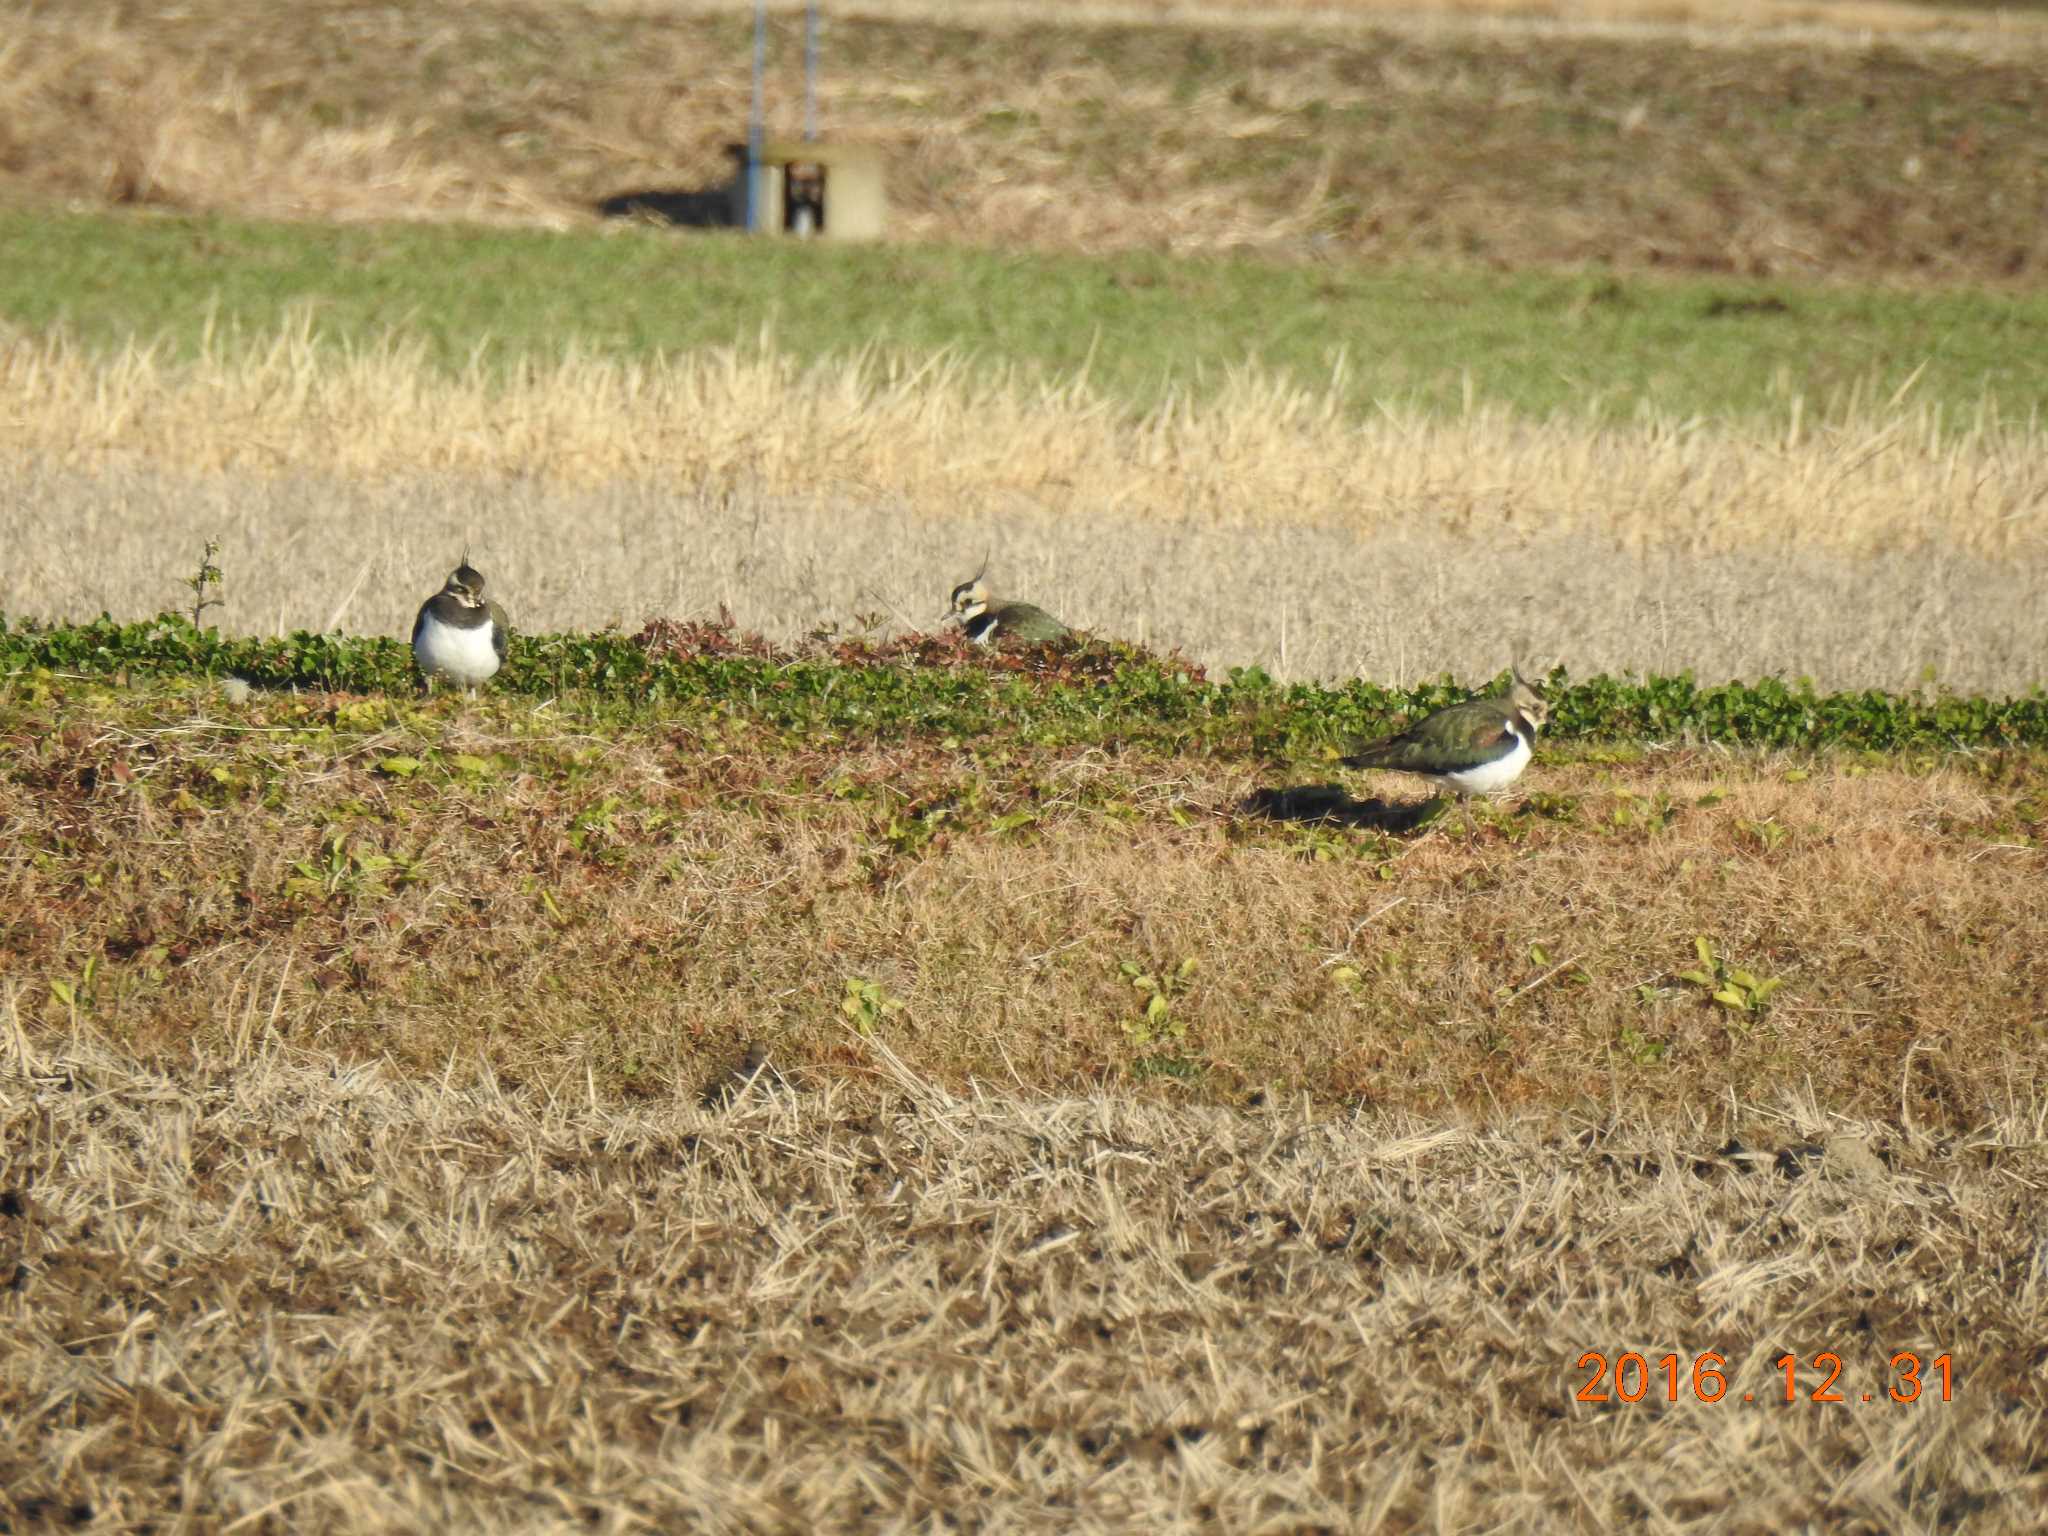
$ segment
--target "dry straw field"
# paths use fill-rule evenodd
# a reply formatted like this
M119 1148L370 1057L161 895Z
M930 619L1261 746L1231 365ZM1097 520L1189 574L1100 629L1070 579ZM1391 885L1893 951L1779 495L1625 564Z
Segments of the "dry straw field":
M768 1078L705 1109L683 1099L600 1107L572 1070L522 1089L335 1063L257 1032L152 1068L89 1036L27 1038L14 1026L0 1083L0 1245L16 1278L0 1294L0 1511L12 1529L291 1531L1346 1530L2024 1531L2048 1496L2048 1247L2036 1223L2048 1174L2048 1124L2007 1116L1960 1140L1838 1118L1797 1097L1747 1111L1477 1131L1403 1116L1171 1110L1104 1098L1024 1102L942 1092L873 1052L879 1094L792 1091ZM1580 1403L1586 1350L1653 1362L1643 1400Z
M2038 755L1798 758L1677 744L1545 751L1510 802L1411 839L1245 816L1248 793L1303 773L1247 760L985 740L787 737L738 711L637 710L588 699L232 698L200 680L0 678L0 1530L311 1531L2027 1531L2048 1497L2048 883L2041 880L2048 769ZM2048 427L1886 388L1816 409L1788 394L1739 419L1379 409L1256 367L1152 407L994 360L865 352L804 365L761 345L439 367L416 334L343 345L310 319L271 333L87 349L57 327L0 330L0 613L140 616L178 603L205 539L222 540L224 629L396 632L464 545L527 630L733 612L750 629L920 628L973 565L1081 625L1291 677L1491 676L1506 660L2014 692L2044 682ZM2035 14L1854 0L1460 4L1420 19L1363 0L873 3L832 16L826 121L894 147L902 234L994 246L1254 250L1274 260L1566 265L2027 289L2048 260L2040 181L2048 37ZM504 0L0 4L0 200L290 217L594 224L600 197L712 181L744 107L744 20L732 6ZM1579 1401L1588 1350L1651 1364L1643 1401ZM1776 982L1765 1007L1711 1001L1699 965ZM793 100L793 19L780 16L777 93ZM1921 1360L1918 1400L1894 1402L1900 1351Z
M737 720L625 727L569 702L246 699L52 682L0 694L0 940L0 1517L17 1529L460 1530L1287 1529L2025 1530L2048 1486L2045 952L2039 761L1792 763L1703 752L1538 765L1539 801L1411 842L1241 817L1249 766L983 742L794 747ZM1680 1400L1579 1404L1584 1351L1682 1357ZM1730 1014L1685 977L1699 941L1780 985L1757 1014ZM1951 1357L1951 1400L1891 1401L1898 1352ZM923 810L979 802L981 819L913 844ZM1123 967L1173 978L1169 1021L1153 1020ZM1695 1401L1691 1365L1724 1354L1730 1395ZM1817 1402L1827 1350L1841 1357L1843 1403ZM1778 1403L1783 1354L1797 1356L1798 1401ZM399 754L476 766L388 772ZM720 1108L750 1059L763 1081Z
M637 363L587 358L446 377L404 341L354 350L323 344L302 328L179 363L138 344L109 357L29 336L0 349L0 386L11 403L0 497L15 554L0 572L0 611L56 617L150 614L173 604L206 538L224 542L226 629L403 632L419 599L467 546L524 628L551 631L731 609L744 624L787 639L824 624L931 627L946 592L991 552L997 585L1049 605L1078 625L1288 677L1492 676L1514 645L1579 672L1694 669L1702 676L1810 675L1823 685L2027 690L2044 680L2048 447L2040 424L1948 419L1905 398L1867 400L1814 425L1795 402L1760 423L1535 421L1479 405L1447 418L1393 407L1360 421L1329 395L1244 370L1212 396L1134 412L1077 380L1030 383L969 369L957 359L853 358L802 367L768 347L723 349Z

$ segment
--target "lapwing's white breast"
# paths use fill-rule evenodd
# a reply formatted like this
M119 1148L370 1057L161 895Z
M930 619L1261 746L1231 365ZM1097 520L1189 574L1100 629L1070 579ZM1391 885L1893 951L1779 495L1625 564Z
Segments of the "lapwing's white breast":
M1529 738L1516 731L1514 749L1488 763L1434 776L1462 794L1489 794L1510 784L1520 775L1532 756L1532 746Z
M430 611L423 618L414 642L415 657L422 671L442 676L463 687L472 687L489 679L499 668L500 663L493 640L493 625L488 621L469 629L440 623Z

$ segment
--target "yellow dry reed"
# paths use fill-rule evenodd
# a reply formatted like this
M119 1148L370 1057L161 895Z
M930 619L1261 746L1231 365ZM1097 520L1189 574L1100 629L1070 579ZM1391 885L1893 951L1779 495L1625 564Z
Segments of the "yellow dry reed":
M1923 547L1992 559L2039 556L2048 543L2048 432L2039 421L2004 422L1986 405L1962 422L1909 400L1852 402L1831 421L1814 422L1797 399L1773 422L1533 420L1485 403L1448 416L1390 407L1359 419L1332 388L1318 391L1254 369L1237 369L1204 398L1182 392L1137 412L1072 378L1042 382L948 353L918 359L872 351L807 365L762 342L630 361L577 355L501 368L480 357L451 375L429 364L419 343L396 337L360 348L323 341L304 323L248 345L212 339L195 361L174 361L161 346L133 343L102 355L53 336L20 337L0 350L0 401L10 453L73 468L124 463L184 474L320 475L355 480L419 474L512 479L572 490L640 480L691 488L734 487L765 497L885 499L920 517L950 518L971 507L1235 528L1320 527L1363 538L1412 528L1420 519L1487 539L1591 533L1631 548L1670 546L1701 553L1795 547L1858 555Z
M551 363L436 369L412 340L341 347L300 326L252 343L216 338L191 362L139 343L101 355L48 335L0 346L0 529L14 555L0 571L0 612L47 617L140 616L178 605L203 542L220 540L228 580L214 620L233 632L333 627L398 634L462 548L471 549L523 628L580 629L730 608L743 624L787 641L825 624L930 627L943 594L989 554L998 591L1048 604L1077 626L1184 649L1209 666L1258 664L1282 677L1490 677L1513 655L1589 671L1693 669L1711 679L1782 671L1830 685L2024 690L2042 682L2048 459L2039 422L2002 423L1987 409L1960 424L1912 401L1869 400L1817 425L1795 402L1776 423L1532 421L1485 405L1447 416L1391 408L1357 419L1336 396L1248 370L1140 412L1074 380L1042 382L952 356L912 359L875 352L805 366L764 342L630 362L573 355Z

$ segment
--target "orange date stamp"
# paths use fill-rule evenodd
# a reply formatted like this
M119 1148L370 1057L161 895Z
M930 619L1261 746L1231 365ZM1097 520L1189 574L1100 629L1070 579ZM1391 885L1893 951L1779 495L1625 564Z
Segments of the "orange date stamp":
M1743 1402L1846 1404L1880 1402L1913 1403L1925 1394L1944 1403L1952 1401L1957 1381L1951 1356L1945 1352L1925 1362L1915 1353L1903 1351L1890 1356L1884 1378L1859 1392L1854 1383L1843 1384L1844 1360L1834 1351L1822 1351L1805 1360L1790 1352L1773 1362L1783 1378L1761 1392L1744 1390L1736 1400ZM1711 1350L1695 1356L1688 1362L1675 1352L1654 1359L1635 1350L1610 1356L1600 1351L1586 1351L1577 1360L1577 1369L1591 1373L1575 1394L1575 1401L1591 1403L1694 1400L1711 1403L1730 1398L1725 1355Z

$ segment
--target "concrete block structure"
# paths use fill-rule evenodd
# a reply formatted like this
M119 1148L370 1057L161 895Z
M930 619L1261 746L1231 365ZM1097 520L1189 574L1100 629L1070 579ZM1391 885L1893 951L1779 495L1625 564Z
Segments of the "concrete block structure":
M759 169L760 214L754 232L764 235L839 240L874 240L886 233L887 211L883 155L877 147L815 140L771 140L763 144ZM746 145L729 146L739 168L731 188L733 223L746 225Z

